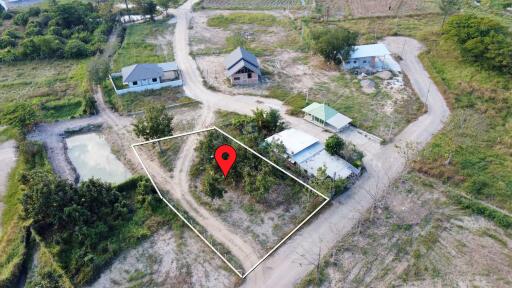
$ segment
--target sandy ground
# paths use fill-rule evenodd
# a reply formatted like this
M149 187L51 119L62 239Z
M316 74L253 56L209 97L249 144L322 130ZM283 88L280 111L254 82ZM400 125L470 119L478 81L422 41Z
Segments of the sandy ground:
M197 236L187 230L182 237L176 238L175 233L167 229L163 229L137 247L122 254L109 269L102 273L100 277L90 288L125 287L208 287L216 288L233 287L236 278L233 274L225 270L223 262L206 247Z
M351 231L347 236L340 240L333 250L328 253L326 266L327 276L323 287L394 287L398 286L419 287L508 287L512 281L512 267L510 263L512 256L512 242L510 235L481 217L468 215L450 204L441 191L444 187L440 184L425 186L420 181L429 181L415 174L410 174L397 181L392 187Z
M13 139L0 144L0 163L3 163L0 167L0 233L2 229L1 221L2 223L2 217L4 205L3 198L6 192L7 188L8 177L11 170L16 164L17 151L16 150L16 143Z

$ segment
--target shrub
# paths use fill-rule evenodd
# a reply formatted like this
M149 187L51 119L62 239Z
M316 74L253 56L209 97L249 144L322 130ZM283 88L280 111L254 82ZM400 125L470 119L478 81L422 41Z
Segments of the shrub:
M336 134L333 134L326 140L325 145L325 149L329 154L334 155L341 156L343 150L345 146L345 141Z
M79 41L81 40L73 39L72 39L67 42L65 47L64 50L64 56L67 58L83 58L89 56L90 56L91 52L84 42Z
M25 13L18 13L14 18L13 23L18 26L24 26L28 23L29 19L29 15Z
M512 34L508 31L507 27L492 18L470 14L463 14L450 17L445 26L443 32L446 37L455 41L463 57L487 69L505 73L512 74Z
M16 45L16 41L13 39L7 36L2 36L4 37L0 37L0 49L4 49L10 47L15 47Z

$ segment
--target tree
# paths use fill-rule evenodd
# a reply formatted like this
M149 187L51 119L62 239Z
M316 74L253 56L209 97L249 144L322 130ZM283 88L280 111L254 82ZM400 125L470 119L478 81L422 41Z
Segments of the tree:
M101 84L104 80L108 78L108 75L110 71L110 66L108 60L103 58L97 57L91 61L88 66L88 72L89 78L93 84Z
M343 150L345 146L345 141L336 134L333 134L326 140L325 145L325 149L329 154L334 155L341 156Z
M461 5L461 0L441 0L438 4L438 6L443 15L443 19L441 27L444 27L445 22L447 17L455 13L460 9Z
M164 11L165 9L165 14L167 17L167 11L169 8L171 4L175 4L178 2L175 0L156 0L156 2Z
M342 63L342 59L348 59L358 39L358 33L342 28L322 28L312 31L311 35L313 42L313 50L317 53L324 57L325 60L332 62L338 65Z
M150 17L151 21L154 21L154 16L157 10L157 6L155 2L152 0L137 0L136 3L137 6L140 10L142 14L151 16Z
M1 119L1 123L12 126L19 129L23 134L29 131L37 120L37 113L34 108L30 104L22 102L23 103L19 103L12 105L10 105L3 111Z
M161 138L167 136L172 136L173 132L172 121L173 121L173 117L167 113L165 107L161 105L149 105L145 110L143 117L139 117L133 125L135 133L137 137L141 137L147 141L153 139ZM159 150L162 152L160 141L158 141Z

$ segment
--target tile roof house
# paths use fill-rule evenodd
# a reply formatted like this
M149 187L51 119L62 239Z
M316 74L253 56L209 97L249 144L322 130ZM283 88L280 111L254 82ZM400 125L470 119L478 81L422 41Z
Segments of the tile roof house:
M110 78L122 77L122 86L126 87L116 87L115 81L112 81L117 94L122 94L130 92L138 92L151 89L159 89L165 87L174 87L181 86L182 82L178 68L175 62L168 62L155 64L152 63L136 64L125 67L123 67L119 73L113 73Z
M246 84L256 84L259 82L261 75L261 71L258 59L250 52L243 48L239 47L226 56L224 62L226 71L226 75L230 80L233 85Z
M338 112L332 108L327 105L315 102L301 110L306 114L305 119L313 123L326 128L335 132L339 131L343 129L349 125L352 121L352 119Z

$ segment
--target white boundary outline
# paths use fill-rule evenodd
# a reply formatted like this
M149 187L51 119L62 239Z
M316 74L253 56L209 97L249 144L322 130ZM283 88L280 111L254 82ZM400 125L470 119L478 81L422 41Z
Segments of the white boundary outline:
M212 127L175 135L132 144L131 147L159 196L196 234L233 270L239 277L244 278L255 269L267 258L281 246L285 242L326 204L328 203L330 199L312 187L285 170L272 162L255 151L228 134L217 127ZM284 238L261 259L244 274L242 274L214 247L186 220L184 216L164 198L149 172L144 164L135 148L137 146L180 137L209 131L216 130L259 157L271 165L292 178L326 200L318 207Z

